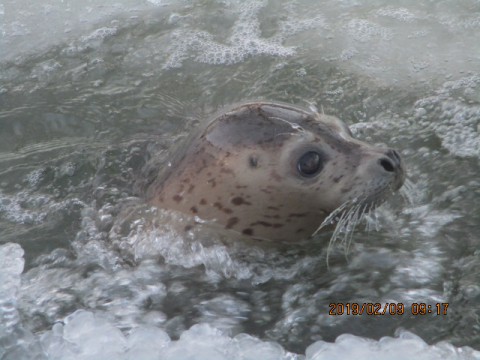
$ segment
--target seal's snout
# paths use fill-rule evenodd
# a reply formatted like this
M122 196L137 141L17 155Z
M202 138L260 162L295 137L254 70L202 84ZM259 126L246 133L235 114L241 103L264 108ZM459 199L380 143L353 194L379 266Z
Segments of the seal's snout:
M395 176L395 180L394 184L396 189L400 188L403 184L405 175L405 173L402 160L400 156L397 151L392 149L388 149L384 154L386 156L382 156L378 161L378 164L382 167L385 172L391 173Z

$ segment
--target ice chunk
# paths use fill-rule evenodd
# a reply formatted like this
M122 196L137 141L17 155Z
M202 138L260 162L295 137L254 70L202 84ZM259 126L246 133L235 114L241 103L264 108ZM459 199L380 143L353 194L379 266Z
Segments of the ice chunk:
M23 257L24 251L19 244L8 243L7 244L0 246L0 264L2 265L2 269L0 272L0 340L3 334L12 331L14 326L18 323L18 314L16 308L16 304L17 292L20 285L20 274L22 273L24 265L24 261Z
M378 341L347 334L339 336L334 343L329 343L322 341L318 341L308 347L306 351L306 360L321 360L326 359L331 360L342 359L371 360L369 359L382 360L392 360L415 359L421 360L448 359L480 359L480 353L468 347L457 348L447 343L442 342L434 345L429 345L423 341L420 337L407 331L399 331L396 338L388 337L384 337Z
M0 263L2 266L0 273L0 358L7 360L13 359L17 360L34 358L41 359L41 356L37 357L40 351L35 338L28 330L24 330L21 326L20 317L17 308L17 294L20 284L20 276L24 267L24 251L19 244L8 243L0 246Z

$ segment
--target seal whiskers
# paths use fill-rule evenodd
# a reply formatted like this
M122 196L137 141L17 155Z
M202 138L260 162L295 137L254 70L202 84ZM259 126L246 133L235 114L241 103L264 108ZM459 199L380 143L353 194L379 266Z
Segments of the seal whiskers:
M315 232L314 235L318 234L324 227L335 224L335 228L329 242L327 250L327 266L328 264L329 255L338 239L341 238L341 244L343 244L345 249L345 255L347 256L353 237L354 232L357 226L365 217L367 215L376 210L376 203L369 204L359 200L357 197L344 203L332 212L322 223Z

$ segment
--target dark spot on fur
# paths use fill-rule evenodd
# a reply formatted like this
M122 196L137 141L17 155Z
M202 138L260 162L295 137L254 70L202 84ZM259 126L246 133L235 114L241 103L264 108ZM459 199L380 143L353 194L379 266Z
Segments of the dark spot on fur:
M287 216L289 217L300 217L298 218L304 217L308 215L308 213L292 213Z
M284 224L280 223L271 223L263 221L258 221L249 225L252 226L252 227L260 225L261 226L267 227L280 228L284 226Z
M207 181L210 185L211 184L212 187L215 187L216 186L216 182L214 178L212 178Z
M228 208L224 208L223 211L223 212L227 214L231 214L233 211L232 210Z
M184 229L184 231L188 232L189 231L194 227L191 225L186 225Z
M248 186L242 185L236 185L236 188L239 189L243 189L248 188Z
M183 200L183 197L181 195L177 194L172 197L172 198L174 201L178 203Z
M273 169L270 173L271 178L278 182L282 181L284 179L274 170Z
M203 197L200 201L200 205L206 205L207 203L207 202Z
M279 207L273 206L268 206L267 209L274 210L279 210Z
M213 205L220 210L222 210L223 207L221 203L217 202L216 201Z
M346 193L350 191L350 188L342 188L341 191L342 193Z
M194 185L190 185L190 186L187 192L188 192L190 195L195 187Z
M252 204L244 199L245 198L239 197L238 196L231 199L231 203L237 206L242 205L250 205Z
M233 226L239 222L239 219L237 217L233 217L229 219L228 219L226 227L228 229L232 228Z
M233 170L230 169L225 167L222 167L220 170L221 173L229 174L233 174L234 173Z
M253 229L249 228L245 228L247 229L242 230L242 233L245 235L252 236L254 233Z
M201 167L197 170L198 173L201 172L208 167L207 164L207 163L203 158L202 163Z
M340 176L333 178L333 180L336 184L337 183L344 177L344 175L340 175Z
M190 209L193 214L197 214L198 213L198 209L194 206L193 205Z
M264 215L264 218L271 219L278 219L281 217L277 214L275 215Z
M272 223L267 222L263 221L258 221L254 223L249 224L251 225L249 226L255 226L259 225L267 227L272 227Z
M251 155L249 158L249 166L252 168L257 168L258 166L258 157L255 155Z
M305 229L301 228L299 229L298 230L297 228L296 233L300 233L305 231Z

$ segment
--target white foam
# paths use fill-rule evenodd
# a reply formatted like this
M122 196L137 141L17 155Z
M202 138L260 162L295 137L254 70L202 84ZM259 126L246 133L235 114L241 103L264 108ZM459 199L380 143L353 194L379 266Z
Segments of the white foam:
M84 206L83 202L75 198L64 200L60 202L56 202L51 195L34 194L28 191L21 191L14 195L8 195L0 192L0 217L10 222L21 224L33 225L43 223L48 215L65 209L74 206ZM27 179L32 185L38 182L40 178L37 173L32 173L33 175Z
M213 2L210 7L192 7L177 1L168 2L172 11L168 16L171 32L154 34L140 40L125 59L134 61L133 65L155 64L163 69L180 68L187 61L215 64L236 64L257 56L284 57L307 53L309 59L341 60L343 66L387 83L419 83L426 80L444 80L447 73L457 76L463 72L480 70L478 63L478 41L471 34L480 28L480 16L451 0L437 6L430 5L405 4L401 7L393 6L387 1L359 3L330 0L321 3L284 1L280 4L258 0ZM57 3L52 0L38 4L26 1L7 0L4 5L1 26L5 48L2 58L10 58L24 51L44 47L75 36L80 40L65 48L64 54L75 53L118 33L119 28L125 24L121 15L131 12L140 17L165 4L160 0L152 0L139 3L131 0L106 0L100 5L85 6L82 2ZM222 21L214 17L215 11L222 15ZM54 34L48 37L40 37L45 33ZM17 7L26 11L16 11Z
M442 141L442 146L447 150L453 154L460 157L480 157L480 106L476 105L479 89L480 91L480 76L476 75L464 77L454 81L448 81L438 90L437 95L418 100L415 104L415 115L421 125L437 134ZM427 111L431 114L429 118L424 117ZM460 92L461 97L453 95Z
M47 214L45 211L35 209L29 209L28 204L35 200L45 203L49 202L49 197L39 196L35 199L25 192L21 192L15 196L11 196L0 193L0 216L11 222L22 224L39 224L44 220Z
M88 35L84 37L83 36L83 41L96 40L102 40L106 38L110 37L116 34L118 30L116 27L102 27L98 29L97 29Z
M205 31L195 29L185 24L185 29L175 30L172 35L173 42L167 52L169 56L164 65L164 69L181 67L184 61L188 59L207 64L233 64L241 62L250 57L264 55L279 57L293 56L296 52L295 47L283 45L284 40L299 32L318 27L326 26L323 17L319 16L300 20L292 17L287 13L287 19L281 22L278 31L272 37L263 37L260 25L259 12L266 7L267 2L255 0L238 3L232 1L228 10L233 12L237 18L229 31L230 35L224 40L218 39L218 35Z

